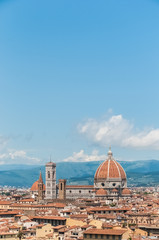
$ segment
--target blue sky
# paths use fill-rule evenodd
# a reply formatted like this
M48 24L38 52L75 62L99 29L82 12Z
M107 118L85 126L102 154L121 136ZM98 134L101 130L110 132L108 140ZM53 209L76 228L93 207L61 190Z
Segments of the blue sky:
M110 144L115 155L119 160L159 159L159 112L158 108L159 92L159 2L151 0L96 1L92 0L82 1L40 1L31 0L23 1L18 0L6 1L0 0L0 7L0 135L0 163L26 163L30 164L45 163L51 154L54 161L82 161L99 160L104 157Z

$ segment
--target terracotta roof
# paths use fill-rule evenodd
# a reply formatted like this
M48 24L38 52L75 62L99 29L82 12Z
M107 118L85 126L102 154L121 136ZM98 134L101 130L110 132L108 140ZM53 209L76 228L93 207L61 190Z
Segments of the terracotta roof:
M108 229L91 229L87 230L83 233L86 234L94 234L109 235L121 235L125 233L126 231L127 230L122 230Z
M34 219L45 219L58 220L66 220L66 218L58 216L35 216L31 218Z
M0 205L10 205L12 203L9 201L0 201Z
M69 218L71 218L74 219L72 218L77 219L84 219L88 218L88 215L86 214L73 214L69 216L71 217Z
M94 188L94 186L92 185L67 185L66 188Z
M116 216L115 215L107 214L96 214L94 215L98 218L111 219L116 219Z
M34 202L36 200L32 198L28 199L23 199L18 202Z
M108 157L98 168L95 174L94 180L95 178L95 180L102 179L109 179L113 178L118 179L126 179L126 175L124 170L120 164L112 157L112 154L109 150L108 155Z
M50 162L46 163L46 166L49 165L51 165L52 167L52 165L56 166L56 163Z
M123 189L122 194L125 195L130 195L131 193L132 192L128 189L127 188Z
M113 192L118 192L118 190L114 188L112 191Z
M107 195L107 191L106 190L101 188L102 189L97 190L96 195Z
M63 208L67 205L65 203L61 203L55 202L56 203L51 203L47 204L48 208L49 206L52 207L59 208Z
M34 182L30 190L33 191L38 191L38 180L35 182ZM45 191L45 184L43 184L43 188Z

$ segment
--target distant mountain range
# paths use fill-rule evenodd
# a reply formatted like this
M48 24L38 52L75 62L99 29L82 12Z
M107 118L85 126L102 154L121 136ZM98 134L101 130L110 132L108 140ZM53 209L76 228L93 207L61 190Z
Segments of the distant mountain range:
M128 186L154 186L159 185L159 160L141 160L137 161L126 162L120 161L119 162L123 167L126 172L128 181ZM8 185L6 186L25 187L30 187L38 179L40 170L41 168L44 182L45 180L45 166L29 165L0 165L0 185L3 186ZM96 170L101 162L60 162L56 164L57 174L57 180L61 178L67 179L67 184L93 184L94 176Z

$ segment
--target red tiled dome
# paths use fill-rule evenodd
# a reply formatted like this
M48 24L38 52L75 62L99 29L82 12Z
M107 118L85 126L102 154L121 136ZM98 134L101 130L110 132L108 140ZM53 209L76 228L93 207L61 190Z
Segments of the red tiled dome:
M102 188L98 190L97 189L96 195L107 195L107 191Z
M30 190L33 191L38 191L38 180L35 182L34 182ZM43 184L43 189L45 192L45 184Z
M131 192L128 188L125 188L124 190L123 188L122 195L130 195L131 193Z
M118 179L122 180L126 179L126 174L124 170L120 164L112 157L112 153L110 149L108 153L108 158L99 166L95 174L94 180L105 179Z

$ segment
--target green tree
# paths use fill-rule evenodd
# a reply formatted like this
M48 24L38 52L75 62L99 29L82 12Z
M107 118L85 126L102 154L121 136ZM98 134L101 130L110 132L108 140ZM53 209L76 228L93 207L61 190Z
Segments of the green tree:
M20 240L21 240L23 236L23 232L21 231L19 231L17 235L17 236L19 239Z

